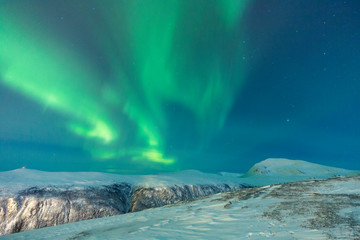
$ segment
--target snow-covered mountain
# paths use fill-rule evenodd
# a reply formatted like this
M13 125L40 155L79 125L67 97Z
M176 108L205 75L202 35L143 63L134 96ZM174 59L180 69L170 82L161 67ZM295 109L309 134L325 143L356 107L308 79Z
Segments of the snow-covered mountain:
M355 175L359 172L333 168L305 162L282 159L269 159L255 165L245 175L229 173L210 174L192 170L154 175L121 175L101 173L55 173L26 169L20 169L0 173L0 234L6 234L89 219L104 217L139 211L150 208L159 207L221 192L227 192L255 186L262 186L282 182L289 182L317 178L325 178L337 176L348 176Z
M335 177L342 176L354 176L360 174L360 171L347 170L345 169L330 167L318 164L308 162L300 160L292 160L280 158L270 158L256 164L245 174L241 176L247 184L254 186L261 186L280 183L299 181L307 180L312 179L322 179Z
M332 177L348 175L351 171L348 170L321 165L300 160L292 160L280 158L270 158L256 164L249 170L247 174L253 176L257 175L264 176L289 176L293 177L300 176L316 178L328 178ZM352 171L355 174L360 173L359 171Z
M359 239L360 233L360 176L340 177L321 180L312 180L250 188L225 193L221 193L192 201L188 201L153 209L148 209L144 211L109 217L78 222L2 236L3 240L16 240L20 239L35 240L55 239L59 240L94 239L243 239L262 239L266 238L279 239L348 239Z

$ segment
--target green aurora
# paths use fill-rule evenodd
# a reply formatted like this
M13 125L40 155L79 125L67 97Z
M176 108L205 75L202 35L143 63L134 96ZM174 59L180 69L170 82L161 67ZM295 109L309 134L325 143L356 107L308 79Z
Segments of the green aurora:
M64 127L82 141L82 148L98 161L117 160L119 169L125 161L155 169L175 170L181 168L181 160L172 151L168 143L174 130L173 119L181 122L184 114L171 115L171 109L175 107L193 120L191 137L199 139L197 148L201 149L215 134L221 130L247 74L247 66L243 58L246 54L245 45L239 40L244 34L241 23L250 1L227 0L209 1L158 0L148 1L132 0L134 1L89 1L96 11L93 15L71 7L75 2L69 1L71 22L77 29L81 29L86 37L86 44L69 30L61 27L41 14L47 7L27 9L19 7L22 2L15 1L0 5L0 83L27 97L43 106L45 111L54 111L64 115ZM87 53L86 46L91 46L91 54ZM57 16L58 21L67 20Z

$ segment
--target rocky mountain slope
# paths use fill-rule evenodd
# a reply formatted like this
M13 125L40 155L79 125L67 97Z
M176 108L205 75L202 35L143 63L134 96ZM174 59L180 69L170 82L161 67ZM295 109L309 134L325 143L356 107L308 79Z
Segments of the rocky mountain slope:
M21 169L3 173L0 179L4 181L0 185L0 235L7 234L83 220L105 217L143 210L149 208L157 207L212 194L240 189L248 186L240 183L237 177L233 177L202 173L197 171L187 171L165 175L143 176L126 176L95 173L77 173L73 176L69 173L50 173L25 169Z
M128 214L84 221L3 236L3 240L10 239L14 240L21 239L33 240L52 239L66 240L87 239L262 239L266 238L279 239L359 239L360 233L360 175L351 177L339 177L322 180L310 180L244 189L181 202L175 204Z
M221 192L228 192L255 186L262 186L275 183L296 181L314 178L322 178L341 175L346 176L353 175L357 172L340 169L330 168L305 162L280 159L270 159L255 165L246 175L224 173L220 174L207 174L192 170L156 175L133 176L98 173L52 173L26 169L21 169L0 173L0 235L84 220L104 217L139 211L150 208L158 207L209 195Z

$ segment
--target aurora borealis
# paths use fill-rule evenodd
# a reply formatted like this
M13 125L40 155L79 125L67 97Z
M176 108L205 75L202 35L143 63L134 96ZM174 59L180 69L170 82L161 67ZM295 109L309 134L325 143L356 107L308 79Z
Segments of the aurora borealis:
M163 1L159 0L59 1L0 0L0 151L1 171L23 166L50 171L103 171L125 173L143 173L194 168L205 171L242 171L255 163L268 157L287 157L322 163L328 161L329 165L351 168L360 168L360 129L358 125L359 81L360 4L346 1L315 1L307 5L304 1L279 1L235 0Z

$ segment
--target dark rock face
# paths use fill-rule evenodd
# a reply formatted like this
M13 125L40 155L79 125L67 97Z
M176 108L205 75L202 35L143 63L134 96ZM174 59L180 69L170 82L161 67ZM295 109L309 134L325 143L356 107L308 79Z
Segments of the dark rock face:
M130 197L131 186L125 182L120 184L115 184L98 188L88 188L78 190L70 187L66 189L59 189L55 187L38 188L34 187L19 192L17 196L6 198L0 198L0 235L18 232L50 226L90 219L103 217L126 213L130 206Z
M130 212L135 212L150 208L159 207L166 205L171 204L182 201L193 199L199 197L206 196L222 192L227 192L245 188L248 186L242 185L229 187L231 186L224 184L222 185L195 185L175 186L167 188L141 188L134 190L131 196L132 202L130 209Z
M226 192L246 188L246 185L230 186L226 184L218 185L191 185L155 188L146 188L138 187L133 190L133 186L127 183L119 183L95 188L91 187L83 189L77 189L74 187L61 188L54 186L50 186L43 188L34 187L21 191L15 196L4 198L0 198L0 235L14 233L34 229L79 221L116 215L167 205L181 201L188 200L221 192Z

